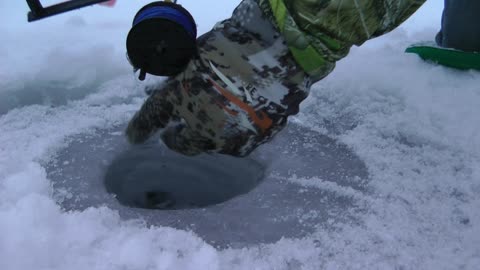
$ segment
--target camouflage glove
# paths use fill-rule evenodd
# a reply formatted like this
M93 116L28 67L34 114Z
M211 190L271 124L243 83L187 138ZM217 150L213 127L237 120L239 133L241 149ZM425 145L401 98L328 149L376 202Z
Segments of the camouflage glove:
M185 155L194 155L204 152L214 152L244 157L261 144L267 141L285 126L287 116L298 112L299 104L308 95L309 78L291 57L283 39L269 20L263 14L255 1L246 0L236 9L230 19L220 23L211 31L198 39L198 55L188 65L185 71L153 89L151 95L129 123L126 133L131 143L142 143L159 130L163 141L170 148Z

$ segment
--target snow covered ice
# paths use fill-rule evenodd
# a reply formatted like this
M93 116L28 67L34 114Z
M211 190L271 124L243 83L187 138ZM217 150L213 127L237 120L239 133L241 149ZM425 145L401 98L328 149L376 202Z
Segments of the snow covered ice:
M442 1L429 0L425 7L399 29L352 51L326 79L315 85L301 112L278 138L255 153L251 158L265 165L267 177L249 192L225 203L203 209L171 211L154 211L124 207L102 189L102 176L116 158L126 152L128 147L121 133L127 121L139 107L145 97L125 58L125 38L134 14L146 1L119 1L117 8L94 7L31 24L26 23L26 4L21 1L1 1L0 14L5 23L0 26L0 147L0 269L315 269L478 269L480 262L480 142L480 72L454 70L425 63L415 56L403 53L405 47L415 42L433 39L439 24ZM217 21L228 16L238 1L215 1L182 1L194 15L203 33ZM147 162L153 169L155 154L148 152ZM222 13L205 12L205 6L214 6Z

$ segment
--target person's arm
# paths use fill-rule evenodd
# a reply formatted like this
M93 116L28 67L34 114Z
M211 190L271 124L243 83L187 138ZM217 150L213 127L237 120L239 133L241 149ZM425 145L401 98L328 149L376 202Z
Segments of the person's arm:
M351 46L360 45L372 38L377 37L394 29L409 17L423 4L426 0L405 0L401 1L395 0L258 0L265 13L270 15L285 38L290 49L301 66L311 75L317 79L324 77L326 72L331 71L335 62L346 56Z
M161 138L169 148L186 155L193 155L203 152L227 154L242 157L248 155L260 145L269 141L286 126L288 117L298 113L301 102L307 97L313 82L322 78L332 71L336 61L345 56L351 46L391 30L409 16L424 1L399 0L325 0L321 1L307 0L244 0L235 10L230 18L217 24L212 30L197 39L198 57L192 59L184 71L170 79L173 84L158 86L155 94L149 98L130 123L127 132L130 142L137 143L144 141L157 130L166 128ZM178 126L167 125L172 120L182 120ZM388 8L383 9L375 7L389 3Z

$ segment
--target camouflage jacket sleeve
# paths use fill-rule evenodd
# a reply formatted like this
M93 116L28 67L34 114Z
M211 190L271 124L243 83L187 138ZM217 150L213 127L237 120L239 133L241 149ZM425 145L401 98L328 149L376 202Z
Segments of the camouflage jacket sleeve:
M291 51L297 61L307 73L317 80L322 78L332 70L335 62L346 56L352 45L360 45L368 40L393 30L411 15L426 1L424 0L295 0L259 0L260 7L271 19L275 23L286 40Z

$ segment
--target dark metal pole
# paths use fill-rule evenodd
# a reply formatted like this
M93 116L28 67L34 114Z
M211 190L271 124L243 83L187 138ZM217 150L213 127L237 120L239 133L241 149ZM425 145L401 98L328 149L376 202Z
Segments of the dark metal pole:
M26 0L31 10L28 14L28 21L31 22L62 13L70 11L88 6L93 5L100 3L110 1L108 0L73 0L57 4L47 7L43 7L40 2L40 0Z
M29 6L32 13L36 13L36 14L40 12L43 8L43 7L39 1L40 0L27 0L27 2Z

